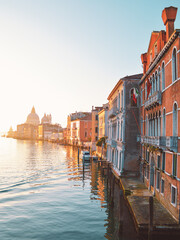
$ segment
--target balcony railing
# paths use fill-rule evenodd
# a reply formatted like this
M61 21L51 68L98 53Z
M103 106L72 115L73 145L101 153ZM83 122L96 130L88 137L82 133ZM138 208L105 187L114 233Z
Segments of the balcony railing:
M178 148L178 137L174 136L168 136L170 137L166 137L166 147L175 152L177 152Z
M159 147L164 148L166 148L170 150L170 151L177 152L178 148L178 137L172 136L155 136L157 137L153 136L141 136L141 138L140 142L143 143L148 144ZM137 139L138 141L138 138Z
M119 113L119 109L116 107L114 107L110 109L109 112L109 118L113 118L114 117Z
M151 96L150 96L148 100L146 100L144 105L146 109L149 109L157 105L161 104L161 91L157 91Z
M117 141L115 140L111 140L111 146L114 148L118 147L117 146Z

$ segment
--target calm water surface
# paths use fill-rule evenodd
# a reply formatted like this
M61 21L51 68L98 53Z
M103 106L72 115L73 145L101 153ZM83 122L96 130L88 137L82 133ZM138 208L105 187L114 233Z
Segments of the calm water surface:
M77 150L70 147L66 147L55 144L49 143L25 141L12 139L0 138L0 239L4 240L11 239L23 240L30 239L47 240L63 239L74 240L79 239L83 240L118 239L135 239L133 227L129 216L125 220L129 226L123 237L119 237L118 230L118 208L116 202L111 207L108 201L107 181L98 167L98 163L92 162L84 165L84 172L82 162L77 160Z

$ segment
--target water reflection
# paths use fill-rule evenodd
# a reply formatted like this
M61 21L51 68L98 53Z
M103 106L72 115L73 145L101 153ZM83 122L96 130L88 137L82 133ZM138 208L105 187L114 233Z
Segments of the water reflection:
M0 212L1 216L0 227L1 229L0 236L2 240L11 239L39 239L73 239L118 239L136 239L132 220L123 199L120 199L120 189L117 182L107 181L107 171L103 171L98 162L93 161L84 164L78 157L78 150L75 148L63 146L46 142L18 141L11 139L0 139L0 145L3 149L0 154ZM120 219L123 219L123 228L119 226ZM24 229L20 228L24 223Z

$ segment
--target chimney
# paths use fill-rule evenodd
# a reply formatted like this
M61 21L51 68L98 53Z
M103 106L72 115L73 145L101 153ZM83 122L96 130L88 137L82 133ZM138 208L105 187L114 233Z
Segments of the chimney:
M166 27L166 40L167 42L174 31L174 22L176 18L177 10L177 8L171 6L167 8L165 8L162 12L162 19L164 23L164 24Z
M143 66L143 74L147 73L146 72L147 64L147 53L143 53L145 54L141 54L141 59Z

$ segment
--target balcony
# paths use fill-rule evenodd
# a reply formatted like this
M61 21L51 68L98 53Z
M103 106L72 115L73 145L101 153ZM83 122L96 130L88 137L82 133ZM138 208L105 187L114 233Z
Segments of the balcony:
M117 141L112 139L108 139L110 140L107 140L107 144L110 145L111 145L112 148L116 148L117 146Z
M114 107L110 109L109 112L109 118L113 118L114 117L119 113L119 109L116 107Z
M117 141L115 140L111 140L111 146L112 148L116 148L117 146Z
M169 149L174 152L177 152L178 148L178 137L174 136L168 136L170 137L166 137L166 147Z
M155 107L157 105L161 104L161 91L156 91L153 95L149 97L149 99L145 101L144 105L147 110L149 110L151 108Z
M170 151L177 152L178 148L178 137L170 136L169 137L163 136L141 136L141 141L140 139L141 144L149 144L154 146L159 147L163 149L169 149Z
M154 137L156 136L141 136L141 143L144 143L152 145L159 147L161 147L165 146L165 137L159 136Z

